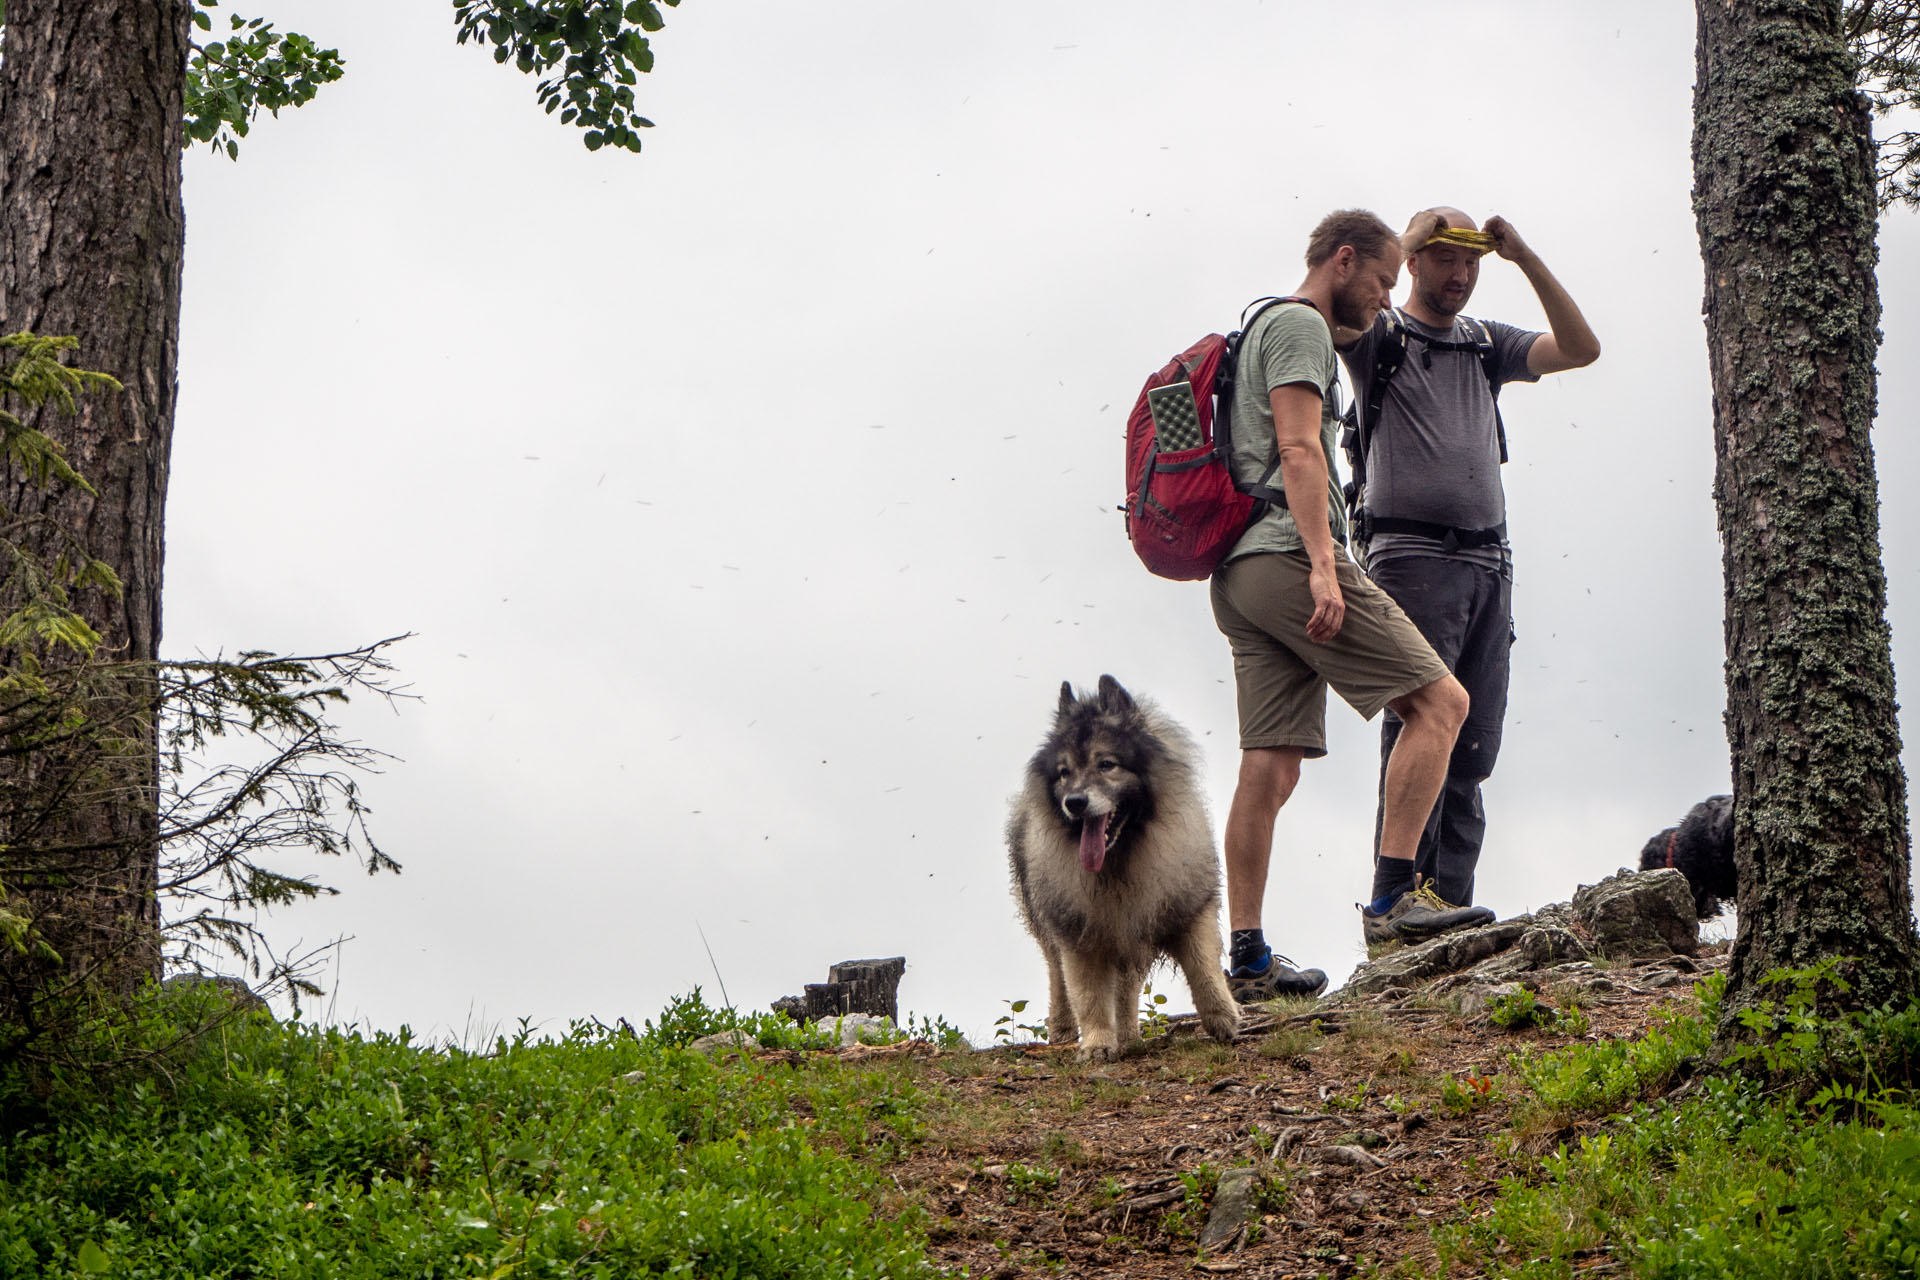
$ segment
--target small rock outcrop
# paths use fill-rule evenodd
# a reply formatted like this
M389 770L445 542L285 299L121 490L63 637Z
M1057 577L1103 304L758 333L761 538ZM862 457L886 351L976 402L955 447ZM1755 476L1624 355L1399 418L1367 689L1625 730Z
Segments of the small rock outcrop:
M1644 979L1648 984L1665 985L1681 980L1677 970L1694 971L1697 967L1685 959L1699 949L1699 926L1687 881L1678 871L1664 869L1642 872L1624 870L1594 885L1580 887L1570 902L1396 950L1360 966L1331 1000L1372 1002L1406 995L1417 986L1435 994L1457 994L1467 1009L1480 1010L1516 983L1536 987L1544 977L1604 990L1612 984L1595 963L1666 962L1662 971Z

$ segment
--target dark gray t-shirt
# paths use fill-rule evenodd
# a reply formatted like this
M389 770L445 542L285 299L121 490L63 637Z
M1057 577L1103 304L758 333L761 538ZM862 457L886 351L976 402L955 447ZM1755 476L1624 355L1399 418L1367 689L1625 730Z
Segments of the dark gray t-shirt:
M1258 484L1278 454L1270 397L1272 388L1297 383L1311 384L1322 395L1321 440L1329 475L1328 522L1336 544L1347 542L1345 511L1335 461L1339 409L1335 393L1338 365L1328 325L1312 305L1285 303L1267 308L1249 327L1242 344L1236 379L1232 426L1232 470L1241 484ZM1228 560L1258 552L1300 551L1303 544L1289 509L1271 509L1238 540ZM1313 498L1288 494L1289 508ZM1284 482L1276 471L1271 484L1284 490Z
M1422 336L1445 342L1469 342L1473 335L1457 318L1448 329L1435 328L1399 312L1406 329L1406 356L1387 389L1379 423L1369 427L1366 503L1373 515L1415 520L1464 529L1484 529L1501 524L1506 519L1494 401L1480 356L1474 351L1429 350ZM1493 346L1497 381L1538 381L1527 369L1527 356L1540 333L1497 322L1482 322ZM1389 324L1384 312L1359 342L1342 354L1364 412L1364 401ZM1369 562L1405 555L1444 555L1434 541L1414 535L1378 533L1366 550ZM1504 545L1455 551L1454 555L1500 569L1508 563Z

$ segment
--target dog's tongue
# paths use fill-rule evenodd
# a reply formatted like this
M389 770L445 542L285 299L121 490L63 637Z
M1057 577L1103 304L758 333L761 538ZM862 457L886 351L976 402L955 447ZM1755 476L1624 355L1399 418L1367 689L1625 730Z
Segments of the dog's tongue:
M1080 859L1085 869L1090 872L1098 872L1102 867L1106 850L1106 833L1110 815L1103 814L1096 817L1091 815L1083 819L1080 840Z

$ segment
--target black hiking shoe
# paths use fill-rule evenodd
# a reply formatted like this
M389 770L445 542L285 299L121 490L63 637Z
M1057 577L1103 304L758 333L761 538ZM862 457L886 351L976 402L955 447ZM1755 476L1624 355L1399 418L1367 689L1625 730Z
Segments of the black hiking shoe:
M1364 941L1369 944L1423 941L1451 931L1493 923L1495 912L1485 907L1456 906L1441 899L1432 887L1431 880L1425 880L1415 889L1404 894L1385 912L1374 914L1365 905L1361 906Z
M1295 969L1288 958L1274 953L1269 948L1262 966L1245 965L1227 972L1229 990L1237 1004L1251 1004L1282 998L1317 998L1327 985L1328 977L1321 969Z

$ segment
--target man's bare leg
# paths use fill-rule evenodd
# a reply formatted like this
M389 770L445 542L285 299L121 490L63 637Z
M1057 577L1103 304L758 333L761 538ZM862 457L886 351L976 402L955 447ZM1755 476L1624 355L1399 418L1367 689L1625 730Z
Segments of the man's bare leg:
M1299 748L1255 748L1244 750L1224 835L1229 928L1233 930L1260 929L1276 817L1298 782L1304 750Z
M1455 741L1470 708L1466 690L1449 674L1388 704L1405 725L1387 762L1379 852L1381 857L1414 860L1420 838L1443 785Z
M1492 922L1493 913L1487 909L1446 905L1430 894L1415 894L1413 863L1421 833L1439 795L1456 738L1467 715L1470 698L1455 678L1449 675L1389 704L1406 724L1388 760L1385 780L1379 856L1374 879L1375 903L1362 911L1362 932L1367 942L1416 941L1453 930Z
M1304 749L1288 747L1245 749L1225 831L1225 856L1230 928L1237 944L1230 951L1228 965L1235 975L1227 982L1237 1002L1248 1003L1284 996L1315 997L1326 987L1326 973L1317 969L1296 970L1271 957L1260 929L1276 816L1297 785Z

